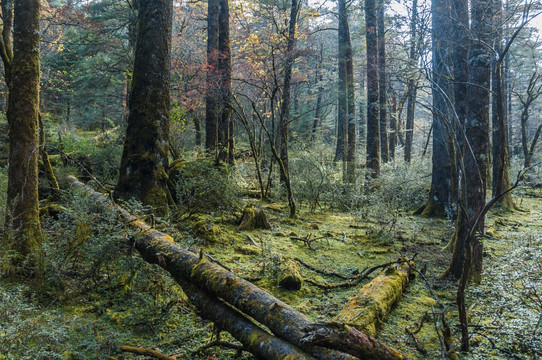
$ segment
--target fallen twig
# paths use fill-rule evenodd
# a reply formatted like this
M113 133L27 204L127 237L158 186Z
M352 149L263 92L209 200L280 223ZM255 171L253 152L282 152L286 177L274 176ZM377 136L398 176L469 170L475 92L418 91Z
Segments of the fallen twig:
M128 352L140 355L149 356L157 359L164 360L173 360L175 359L155 350L151 349L144 348L138 347L125 346L121 346L121 350L125 352Z

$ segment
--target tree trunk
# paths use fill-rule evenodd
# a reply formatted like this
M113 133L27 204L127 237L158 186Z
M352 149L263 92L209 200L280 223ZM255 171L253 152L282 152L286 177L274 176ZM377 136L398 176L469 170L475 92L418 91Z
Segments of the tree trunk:
M414 120L416 100L417 90L417 85L416 80L412 76L410 77L407 84L407 110L405 132L404 161L410 163L412 154L413 137L414 127ZM413 0L411 21L410 28L410 55L409 53L410 66L412 70L416 68L418 59L417 50L418 39L417 30L418 23L417 0Z
M234 159L231 153L234 149L232 128L231 124L232 120L232 93L231 89L232 75L232 71L229 22L229 0L220 0L219 20L218 59L218 72L220 80L220 96L221 100L220 109L220 117L218 120L218 161L228 162L233 166Z
M510 188L509 169L510 171L508 128L508 124L506 114L506 100L504 80L504 67L503 30L503 19L502 15L503 7L502 0L494 0L495 10L495 15L494 22L495 26L494 37L494 48L497 58L492 63L493 67L492 72L492 175L492 192L494 197L498 194L505 193L498 204L503 210L511 210L516 208L512 196L511 192L505 192Z
M432 0L432 20L433 24L432 49L433 72L432 79L433 111L433 144L431 189L422 216L429 217L452 218L454 201L452 185L456 177L454 152L453 113L453 95L451 79L453 78L452 67L452 43L450 38L452 17L451 16L451 2L447 0Z
M40 0L21 0L15 2L13 20L13 56L3 54L6 80L8 81L8 101L7 118L9 126L9 159L8 182L5 226L10 239L18 239L15 243L8 242L8 248L15 249L22 257L31 253L40 245L41 231L39 216L38 191L38 148L39 144L38 133L40 64L39 42L40 16ZM5 35L2 48L3 53L9 47L9 34ZM6 18L11 17L6 12Z
M451 264L445 274L450 273L458 280L464 270L466 249L470 247L472 251L471 257L472 261L471 279L478 283L481 278L482 266L482 244L477 236L464 236L471 233L471 227L485 205L489 157L489 118L491 66L491 54L487 46L491 40L493 7L490 0L476 0L471 2L471 32L474 36L469 54L469 65L467 93L467 113L464 126L466 139L466 143L463 149L461 175L460 214L457 221L456 237ZM484 222L482 218L475 230L483 234ZM467 246L467 241L473 242Z
M284 79L279 121L278 125L279 151L280 161L279 166L282 182L286 188L291 218L296 217L296 209L294 197L290 179L288 160L288 141L290 105L290 96L292 72L293 64L295 60L294 48L296 37L296 27L299 8L299 4L298 0L292 0L289 22L288 32L287 49L284 70Z
M94 191L72 177L67 178L71 184L87 193L99 204L110 210L116 210L122 220L135 234L132 238L135 247L146 261L158 265L166 270L182 285L188 283L187 294L199 308L207 306L204 314L220 325L228 324L228 316L236 316L240 311L268 327L273 334L284 342L288 342L302 349L317 359L326 360L356 360L354 356L313 345L304 341L308 329L312 328L316 325L306 316L249 282L213 263L206 262L195 254L178 247L170 236L152 228L123 209L114 205L104 196ZM366 352L371 355L363 359L397 359L395 351L371 337L364 334L370 341L370 347ZM228 331L243 331L238 328L243 327L244 321L233 322ZM269 347L272 344L257 342L258 346ZM221 304L236 311L226 312ZM277 358L263 354L263 359L275 359ZM210 300L216 304L204 305ZM237 338L246 345L242 339ZM218 297L223 301L217 301Z
M378 44L378 58L379 80L379 85L380 131L381 161L386 164L389 160L388 128L387 80L386 57L385 30L385 0L378 0L377 9L377 22Z
M153 206L160 215L168 212L167 170L168 166L168 140L170 108L170 43L172 27L172 0L159 1L143 0L139 2L138 29L131 94L129 103L130 111L123 152L121 160L119 180L115 189L115 197L125 199L133 198L147 205Z
M346 110L347 116L346 120L347 124L347 148L345 160L346 160L346 176L345 178L348 183L355 183L356 153L356 127L355 104L355 90L354 85L353 62L352 47L348 19L346 9L346 5L344 4L344 32L346 44L345 47L345 75L346 79L345 83L346 87L346 100L347 106ZM341 2L345 3L345 1L341 0Z
M219 93L218 86L219 82L218 73L218 64L219 24L219 18L220 0L208 0L207 28L207 60L206 99L206 112L205 123L206 131L205 148L208 154L212 154L216 151L218 139L219 100Z
M404 262L388 268L384 274L378 276L364 286L357 295L348 302L334 319L337 322L348 324L369 335L375 336L377 332L391 311L393 307L402 295L410 281L411 269L415 264L405 262L410 260Z
M337 95L338 99L337 118L337 141L334 162L344 162L346 159L345 147L347 142L347 120L348 116L347 109L347 77L346 73L347 51L348 44L347 41L347 33L348 29L346 9L346 0L338 0L338 7L339 20L338 29L338 88Z
M380 175L380 134L379 111L379 92L378 47L377 33L376 8L375 0L365 0L365 7L366 29L367 67L367 166L370 178L377 179Z
M389 155L390 161L395 161L395 154L397 143L398 124L397 113L397 96L393 94L392 101L391 109L390 124L389 149Z

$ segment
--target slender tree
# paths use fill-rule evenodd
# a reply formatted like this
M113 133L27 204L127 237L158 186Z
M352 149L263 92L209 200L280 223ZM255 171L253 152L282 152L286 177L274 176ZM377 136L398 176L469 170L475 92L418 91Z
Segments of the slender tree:
M356 126L355 103L355 89L353 65L353 55L350 32L348 21L346 17L346 39L347 43L346 56L346 75L347 109L347 147L346 160L347 164L346 175L346 180L351 183L355 182L356 153Z
M339 16L338 31L338 89L337 128L337 141L334 162L344 162L346 159L346 154L345 149L347 141L347 121L348 116L347 103L347 76L346 71L347 53L349 45L347 41L348 25L347 21L346 4L346 0L338 0L338 18Z
M219 20L220 0L208 0L207 28L207 68L206 91L206 108L205 125L206 131L205 144L205 148L208 153L213 155L216 150L218 139L219 100L219 92L218 87L219 81L218 77L219 31Z
M388 126L388 100L387 93L388 89L387 84L386 53L385 28L385 0L378 0L377 9L377 22L378 44L378 58L379 80L379 93L380 137L381 157L382 163L387 163L389 160Z
M375 0L365 0L366 37L367 65L367 167L369 170L371 179L380 177L380 135L379 112L379 87L378 52L377 27L376 14L376 4Z
M524 157L524 167L527 168L531 167L534 153L542 128L542 124L539 125L536 130L530 145L529 144L527 127L528 129L528 122L530 115L530 109L532 105L539 96L542 95L542 85L539 81L542 79L542 75L535 71L531 76L525 93L523 94L517 94L520 101L522 110L520 120L521 144Z
M414 127L414 120L417 90L417 83L415 77L411 75L408 80L407 87L407 114L405 132L404 160L407 162L411 161ZM417 52L418 34L418 8L417 10L418 0L413 0L410 28L410 41L409 60L410 66L413 70L417 66L418 58Z
M125 199L133 198L156 208L157 213L166 213L169 197L167 185L168 151L168 134L170 110L170 43L172 27L172 0L163 1L139 0L138 26L132 85L129 105L130 111L123 152L121 160L119 179L114 193L115 197Z
M40 0L19 0L14 2L8 1L2 1L3 34L0 44L0 49L5 71L5 76L8 87L8 99L7 118L9 125L9 158L8 181L5 227L14 242L6 244L23 256L30 254L39 244L41 233L39 217L38 190L38 152L39 140L38 135L40 60L39 44L40 22ZM11 31L13 23L13 52L11 45ZM10 13L13 5L13 15Z
M507 191L510 187L509 169L510 169L509 151L508 124L506 113L506 100L504 78L504 65L505 49L503 45L503 5L502 0L493 0L495 8L494 26L493 36L494 35L493 47L496 55L492 63L492 154L492 190L493 196L504 193L499 202L500 207L505 210L511 210L516 208L511 193Z
M220 116L218 126L218 160L234 164L234 142L232 118L232 90L231 92L232 71L229 23L230 16L229 13L229 0L220 0L219 20L218 59L219 89L221 102L220 107Z

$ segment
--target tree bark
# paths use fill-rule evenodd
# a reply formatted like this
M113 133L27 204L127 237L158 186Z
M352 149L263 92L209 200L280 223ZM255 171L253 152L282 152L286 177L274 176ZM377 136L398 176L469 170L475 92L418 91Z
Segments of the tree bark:
M232 93L231 89L232 73L231 53L229 23L229 0L220 0L219 20L218 61L218 69L220 81L220 96L221 100L220 109L220 116L218 124L218 160L234 165L234 145L232 124Z
M453 77L452 68L452 42L450 38L452 17L450 0L432 0L432 20L433 24L432 49L433 72L432 77L433 112L433 144L431 189L422 216L427 217L452 217L454 204L453 185L456 177L454 151L454 137L453 124L454 120L453 109L453 90L451 81Z
M379 86L380 132L381 161L386 164L389 160L388 126L388 115L387 84L386 54L385 33L385 0L378 0L377 9L377 22L378 44L378 58L379 80Z
M39 39L40 19L40 0L21 0L14 3L13 27L13 56L10 55L10 36L4 32L2 51L2 57L5 67L5 74L9 92L8 99L7 119L9 126L9 158L8 181L5 228L12 239L19 239L14 243L8 243L8 247L13 249L23 256L30 254L37 248L40 242L41 232L39 217L38 188L38 165L39 143L38 132L40 63ZM2 8L7 19L11 16L7 4L3 1ZM4 30L11 25L5 24Z
M408 80L407 87L407 114L405 130L404 160L409 163L411 161L413 140L415 107L416 103L417 87L416 81L411 74L411 76ZM418 23L417 0L413 0L410 30L410 49L409 58L411 71L415 69L418 61L417 49L418 39L417 29Z
M206 129L205 148L208 154L212 154L216 151L218 139L219 100L219 93L218 86L219 82L218 73L218 64L219 24L219 18L220 0L208 0L207 28L207 60L206 99L206 110L205 125Z
M170 117L170 59L171 53L170 44L172 28L172 0L155 1L141 0L139 3L138 28L132 86L129 105L130 112L121 162L119 179L114 194L116 198L127 199L133 198L155 208L158 214L168 213L168 190L167 186L169 115Z
M346 0L338 0L338 7L339 20L338 29L338 86L337 131L337 141L334 162L344 162L346 159L346 154L345 149L347 141L347 120L348 116L347 109L347 76L346 71L347 53L347 49L349 45L347 42L347 36L348 28L346 8Z
M380 175L380 134L379 111L379 90L378 49L376 11L376 5L375 0L365 0L365 7L366 34L367 68L367 162L367 167L369 171L369 177L376 180Z
M498 204L503 210L512 210L516 208L512 196L511 192L506 192L510 187L510 180L509 175L510 165L509 152L508 123L506 115L506 100L504 78L504 63L503 34L503 7L502 0L494 0L495 11L494 26L494 49L496 53L496 57L492 63L492 152L492 190L493 196L498 194L505 193Z

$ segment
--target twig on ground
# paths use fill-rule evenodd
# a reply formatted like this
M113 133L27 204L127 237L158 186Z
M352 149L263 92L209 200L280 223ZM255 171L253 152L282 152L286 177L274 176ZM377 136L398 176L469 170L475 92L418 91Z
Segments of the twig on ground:
M121 350L125 352L128 352L140 355L148 356L161 360L174 360L174 358L173 358L153 349L149 349L138 347L125 346L121 346Z

